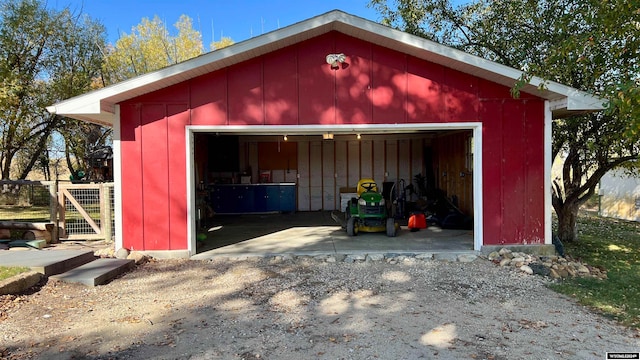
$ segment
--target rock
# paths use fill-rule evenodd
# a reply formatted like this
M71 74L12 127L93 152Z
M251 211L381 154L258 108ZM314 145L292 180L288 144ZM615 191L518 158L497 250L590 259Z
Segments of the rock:
M504 259L500 261L500 266L504 266L503 267L508 265L512 262L511 261L510 259Z
M293 254L285 254L283 255L282 256L282 260L285 261L293 261L295 258Z
M446 253L437 253L433 255L434 260L445 261L450 261L454 262L457 261L457 256L456 254L448 253L444 252Z
M505 259L512 259L514 257L512 253L508 252L510 253L506 253L501 256Z
M550 269L550 271L549 276L553 279L560 279L561 277L555 269Z
M524 257L515 257L511 259L511 262L514 264L520 263L524 263L525 260Z
M368 254L366 258L366 261L372 261L376 262L383 261L384 259L384 255L382 254Z
M518 269L523 272L527 274L531 275L533 274L533 270L527 265L523 265Z
M506 248L503 248L499 250L499 255L504 256L506 254L511 254L512 251Z
M539 275L546 276L550 275L550 271L549 267L545 266L544 264L532 263L528 265L532 270L534 274Z
M106 247L108 248L104 248L97 250L94 252L94 256L100 257L103 258L111 258L115 257L115 251L113 247Z
M569 272L568 272L566 267L560 267L557 272L560 276L560 277L565 278L569 277Z
M415 258L421 260L432 260L433 258L433 254L431 253L420 253L422 254L417 254Z
M127 256L127 260L128 259L134 260L136 265L138 265L147 262L149 258L145 255L142 253L137 251L133 251Z
M119 259L126 259L129 254L130 253L128 249L122 248L121 248L117 250L115 254L115 257Z
M336 263L337 261L337 259L333 256L329 256L324 260L328 263Z
M499 252L495 251L493 252L492 252L488 255L488 259L492 261L498 259L500 256Z
M589 274L590 272L590 271L585 265L581 264L579 264L577 268L577 272L581 274Z
M416 263L418 261L413 257L405 257L402 262L406 265L412 265Z
M569 275L569 276L573 277L577 276L577 271L572 267L568 266L566 269Z
M351 263L353 263L357 261L359 262L361 261L365 261L366 258L365 255L355 254L349 254L351 255L347 255L344 259L344 262Z
M477 259L477 255L473 254L460 254L462 255L458 255L457 260L460 262L466 263L475 261Z

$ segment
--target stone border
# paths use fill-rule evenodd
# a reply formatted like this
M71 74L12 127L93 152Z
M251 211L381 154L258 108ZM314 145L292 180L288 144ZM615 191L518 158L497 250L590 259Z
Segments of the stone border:
M534 255L513 251L508 248L503 248L498 251L491 252L486 258L490 261L503 267L513 267L524 273L541 275L550 277L552 279L558 279L578 277L590 277L603 280L608 278L605 270L575 261L569 257L563 257L555 255Z
M306 259L332 263L340 262L353 263L386 262L390 264L396 264L401 263L408 264L420 261L432 261L434 260L456 262L472 262L479 258L478 254L466 252L466 253L442 252L444 253L371 253L325 254L296 254L292 253L280 254L254 254L232 255L220 255L205 259L195 260L198 261L214 261L218 260L239 261L267 259L274 261L293 261L297 259Z
M11 277L0 282L0 295L17 294L23 292L32 287L36 285L41 281L44 276L43 274L33 271L28 271Z

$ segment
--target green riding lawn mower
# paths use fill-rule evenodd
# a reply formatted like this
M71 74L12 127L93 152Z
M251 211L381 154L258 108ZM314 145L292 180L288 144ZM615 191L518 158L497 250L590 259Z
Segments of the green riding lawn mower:
M358 198L351 198L345 211L346 225L346 231L349 236L355 236L360 232L386 232L387 236L392 237L396 236L399 226L389 214L386 202L383 196L379 191L376 182L372 179L362 179L358 182L357 189Z

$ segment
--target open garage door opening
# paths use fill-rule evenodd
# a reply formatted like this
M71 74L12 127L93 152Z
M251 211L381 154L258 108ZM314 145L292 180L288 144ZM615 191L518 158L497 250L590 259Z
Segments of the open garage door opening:
M475 249L474 225L478 211L474 199L474 146L474 129L452 129L448 130L426 130L392 133L323 131L257 134L238 131L193 131L190 135L192 171L190 182L194 189L192 203L192 243L197 253L225 251L240 246L243 252L321 252L324 244L332 251L339 251L338 247L350 244L359 250L369 250L384 253L390 251L462 251ZM401 227L396 237L390 238L383 232L348 236L344 222L349 202L358 197L357 184L362 179L373 179L383 197L388 214ZM414 220L425 218L426 228ZM295 244L301 238L304 244ZM413 227L408 228L411 219Z

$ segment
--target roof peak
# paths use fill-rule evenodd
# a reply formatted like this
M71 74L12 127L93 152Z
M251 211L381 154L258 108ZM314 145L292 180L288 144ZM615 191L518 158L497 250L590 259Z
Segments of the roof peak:
M92 92L62 101L46 108L52 113L109 126L113 124L115 104L151 92L239 63L318 36L332 31L336 31L431 62L510 87L522 75L522 71L505 66L420 37L415 36L351 14L335 9L318 16L251 38L222 49L216 50L168 67L132 78ZM558 115L563 111L592 111L602 109L603 100L573 88L557 83L535 78L521 90L554 102L554 110ZM545 84L544 90L540 91L539 87L541 83Z

